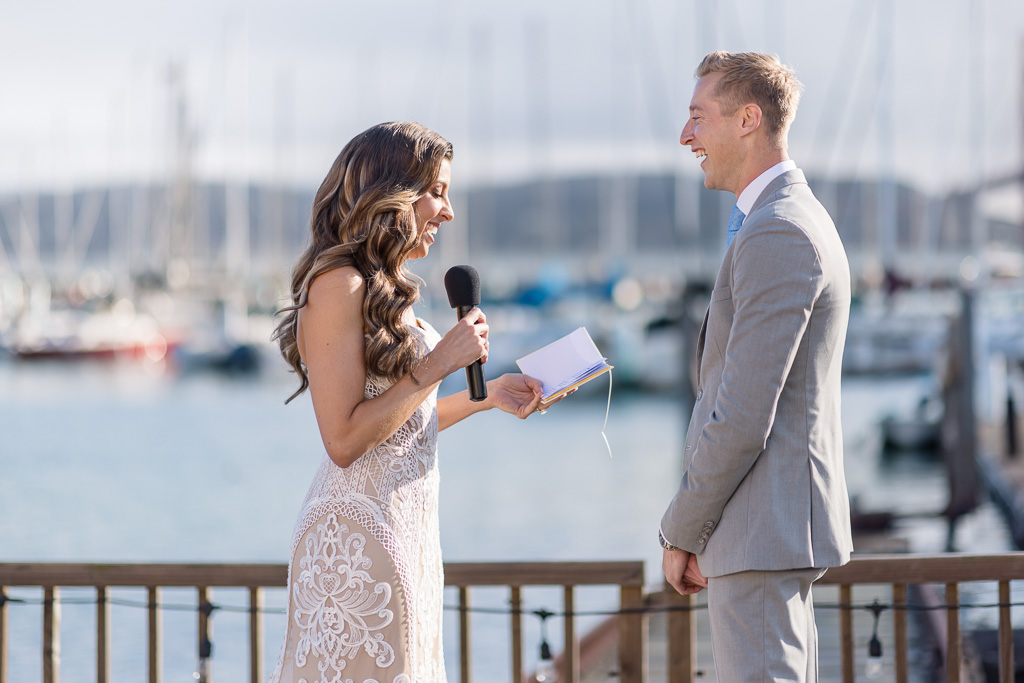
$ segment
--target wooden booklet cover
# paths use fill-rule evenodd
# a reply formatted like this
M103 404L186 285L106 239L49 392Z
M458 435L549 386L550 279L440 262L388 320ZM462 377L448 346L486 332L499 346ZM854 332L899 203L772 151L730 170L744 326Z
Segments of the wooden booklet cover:
M522 373L540 380L544 387L542 402L547 403L563 395L569 391L597 377L612 368L601 354L584 327L580 327L569 334L517 360L517 364Z

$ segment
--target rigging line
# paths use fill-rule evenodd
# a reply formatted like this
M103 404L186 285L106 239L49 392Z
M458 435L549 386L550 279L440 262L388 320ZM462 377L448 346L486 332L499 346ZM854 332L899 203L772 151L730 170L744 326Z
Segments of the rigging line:
M39 220L39 207L40 199L37 192L31 192L31 202L35 205L29 209L24 191L19 191L18 196L16 214L16 228L18 232L18 248L17 248L19 268L24 276L29 274L30 268L33 275L45 277L45 271L42 264L41 255L41 230ZM22 263L22 261L31 261L31 263ZM33 227L35 234L33 240Z
M673 108L665 77L664 62L658 49L657 37L651 29L652 22L650 17L648 0L641 0L635 4L621 3L627 19L634 66L638 69L651 133L657 136L661 131L671 129ZM641 52L641 46L648 48ZM642 18L643 27L639 26Z
M938 167L940 154L944 159L947 172L945 180L946 187L957 184L960 180L955 176L956 171L971 170L966 164L953 162L958 153L955 145L949 143L951 130L965 130L971 124L971 107L984 107L986 103L972 103L969 97L954 97L952 111L942 106L934 107L935 139L942 142L931 147L934 152L933 168ZM950 22L950 33L946 44L950 46L958 46L966 50L966 54L952 49L943 50L948 62L942 74L955 74L966 64L970 65L972 44L970 40L963 40L963 29L965 24L970 24L973 11L969 5L966 8L967 16L958 19L953 12L949 12ZM970 66L962 70L962 78L959 89L961 93L969 91L972 77ZM968 154L972 145L978 143L973 135L965 135L962 142ZM979 180L968 173L969 183ZM936 234L936 241L942 236Z
M658 48L655 32L651 29L652 23L649 10L648 0L640 0L634 4L620 3L625 12L629 29L630 45L634 65L639 72L648 124L655 140L661 140L661 132L672 130L673 126L672 118L675 111L666 78L663 59ZM666 211L665 215L673 217L669 229L669 235L676 247L681 247L675 224L674 182L662 182L662 177L657 176L653 183ZM641 53L640 45L648 48ZM642 18L643 30L640 25Z
M874 90L868 94L864 101L868 104L867 110L877 114L880 99L881 79L876 84ZM842 230L853 212L858 208L852 200L848 201L841 214L835 222L838 228ZM864 152L868 145L859 143L851 156L852 168L855 172L859 169ZM878 24L880 20L880 5L889 0L876 0L873 6L875 19L876 35L878 32ZM863 116L864 130L857 138L862 140L866 139L872 117ZM876 62L877 72L880 76L888 70L893 67L888 59L885 63ZM859 233L863 242L864 234L864 216L860 220ZM877 233L880 228L876 222L875 245L876 251L879 247ZM830 158L825 168L830 168L833 160ZM837 133L836 140L842 139L843 135ZM832 151L833 156L838 148L838 144ZM858 77L862 70L858 69ZM860 203L863 204L862 193ZM837 197L837 213L838 211L838 195ZM864 245L866 249L871 245ZM864 186L859 189L863 192ZM844 112L850 108L845 107Z
M109 207L110 187L105 190L95 189L84 192L77 214L73 220L73 233L68 240L64 253L64 258L72 267L72 271L78 274L85 266L90 245L92 245L102 210L106 204L109 224Z
M841 81L838 72L842 62L837 58L825 100L826 104L835 102L839 113L838 117L832 117L829 112L823 108L813 140L812 149L828 149L823 156L825 162L823 173L827 175L831 174L833 162L847 119L850 107L849 102L857 88L852 85L850 81ZM856 65L856 70L852 81L859 84L863 71L869 33L861 29L866 22L855 21L855 16L864 10L860 2L852 2L849 16L846 22L846 31L838 54L840 58L853 50L852 43L855 36L861 38L860 51ZM834 131L826 130L826 124L833 121L836 123ZM872 5L872 13L878 13L878 1ZM830 146L825 140L831 140Z
M5 234L10 238L7 216L9 213L9 205L6 201L0 207L0 223L3 227L0 230L0 265L4 270L15 271L13 262L6 248L3 236ZM12 251L13 249L13 241L12 243Z
M943 142L929 147L933 152L930 168L939 168L942 160L946 170L945 177L935 186L947 188L939 203L933 226L928 226L929 246L936 251L943 241L952 242L957 239L957 224L959 220L955 207L950 204L950 183L957 183L956 170L963 170L963 164L954 163L956 146L946 142L950 137L948 130L963 130L968 122L957 123L960 118L969 118L969 113L965 115L963 107L971 107L969 97L954 97L952 108L934 107L935 139ZM971 10L967 7L968 19L956 17L953 12L948 12L950 36L945 40L948 46L967 46L969 59L970 42L962 40L963 26L970 19ZM948 61L941 74L955 74L964 63L964 55L953 49L943 50ZM963 71L963 79L960 83L961 92L967 90L970 83L971 74L969 68ZM966 144L971 145L971 136L965 136Z
M735 0L731 0L727 5L731 14L731 20L724 25L734 27L739 45L745 45L749 44L742 29L742 21L743 15L739 9ZM723 36L722 43L728 43L729 37ZM723 25L719 22L719 26Z

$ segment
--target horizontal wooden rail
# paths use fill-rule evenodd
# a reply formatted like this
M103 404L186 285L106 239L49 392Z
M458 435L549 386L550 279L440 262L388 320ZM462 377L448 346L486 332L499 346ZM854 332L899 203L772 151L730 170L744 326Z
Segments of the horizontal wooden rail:
M77 563L0 563L0 586L43 586L146 587L150 586L177 587L208 586L212 587L273 586L285 587L287 580L287 564L127 564Z
M287 566L283 564L170 564L34 563L0 563L0 586L61 586L124 587L157 585L167 587L286 586ZM644 586L643 561L617 561L613 562L546 562L446 563L444 567L446 586L607 585Z
M521 586L602 585L644 586L644 564L640 561L618 561L614 562L513 562L491 563L445 563L444 568L446 586Z
M938 555L884 555L856 556L846 565L829 569L818 583L827 584L916 584L983 581L1024 580L1024 552L1011 552L997 555L978 555L954 553Z

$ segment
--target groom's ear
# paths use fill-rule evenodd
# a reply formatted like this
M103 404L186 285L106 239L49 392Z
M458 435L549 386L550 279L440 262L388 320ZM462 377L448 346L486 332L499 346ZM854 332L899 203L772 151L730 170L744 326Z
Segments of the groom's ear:
M745 136L755 131L761 126L762 118L762 110L757 104L749 103L742 108L740 122L740 137Z

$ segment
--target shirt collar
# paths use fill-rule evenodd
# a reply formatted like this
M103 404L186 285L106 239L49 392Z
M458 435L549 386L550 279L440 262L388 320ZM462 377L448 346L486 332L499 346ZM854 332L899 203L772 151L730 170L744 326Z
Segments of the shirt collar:
M746 186L738 197L736 204L745 216L749 215L756 200L769 183L784 173L798 168L794 160L785 160L769 168L763 172Z

